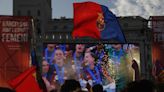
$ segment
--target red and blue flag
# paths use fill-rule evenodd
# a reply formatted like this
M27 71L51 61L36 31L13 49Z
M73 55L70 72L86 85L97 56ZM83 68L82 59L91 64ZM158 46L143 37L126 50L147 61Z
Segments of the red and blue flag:
M72 34L73 38L88 37L89 37L101 40L113 40L117 41L121 43L126 43L124 35L122 31L119 23L116 16L105 6L92 2L83 2L81 3L74 3L74 29Z

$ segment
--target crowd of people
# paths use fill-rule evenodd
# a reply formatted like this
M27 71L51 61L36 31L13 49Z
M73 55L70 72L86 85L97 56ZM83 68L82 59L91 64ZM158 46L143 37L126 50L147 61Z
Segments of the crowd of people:
M121 44L69 44L46 44L44 51L44 55L42 62L42 79L45 85L46 90L43 91L48 92L164 92L164 85L157 85L153 82L148 80L142 80L140 79L139 70L139 66L137 61L129 57L132 52L129 51L129 48L123 46L125 45ZM14 92L16 91L10 89L4 88L0 88L0 92ZM161 80L164 77L160 77Z
M61 87L65 82L65 80L72 79L73 79L79 82L82 89L82 91L89 91L88 86L92 87L96 85L102 85L103 89L103 91L110 92L118 92L124 89L125 85L131 81L133 80L133 74L132 72L133 70L131 66L133 62L129 62L128 58L127 57L128 52L124 49L122 44L115 44L111 45L107 44L74 44L76 45L70 44L48 44L45 48L44 54L44 58L42 62L42 77L46 85L48 91L55 90L60 91Z
M164 92L164 85L157 85L152 82L153 81L146 80L142 80L140 79L138 62L135 60L130 58L128 48L125 49L124 45L122 44L111 44L113 45L105 44L47 44L45 47L42 63L42 79L45 85L44 85L46 90L42 91L45 92ZM16 91L10 89L4 88L0 88L0 92L14 92Z
M164 85L159 86L154 82L150 80L139 80L137 81L133 81L127 84L123 90L119 92L164 92ZM103 86L101 84L97 84L91 87L91 86L86 87L88 88L88 91L84 91L81 86L79 81L78 81L74 79L67 79L69 80L65 80L64 84L61 85L59 92L106 92L108 91L104 91ZM13 90L12 89L0 87L0 92L17 92ZM58 90L54 90L54 89L52 90L48 92L58 92ZM43 92L45 92L44 90Z

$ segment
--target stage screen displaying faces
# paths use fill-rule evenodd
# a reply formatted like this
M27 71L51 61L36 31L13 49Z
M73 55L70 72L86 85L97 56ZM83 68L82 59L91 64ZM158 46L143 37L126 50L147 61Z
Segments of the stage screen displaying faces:
M56 85L61 86L64 82L65 80L70 79L74 79L80 82L80 84L83 89L87 88L87 85L93 86L97 84L99 84L103 85L104 90L119 90L123 89L125 85L131 81L136 80L139 74L140 64L140 57L139 46L136 44L103 44L105 43L99 44L73 44L75 43L69 44L46 44L48 43L44 44L43 56L44 56L42 64L42 76L47 78L47 79L51 84L52 82ZM134 72L137 70L138 75Z

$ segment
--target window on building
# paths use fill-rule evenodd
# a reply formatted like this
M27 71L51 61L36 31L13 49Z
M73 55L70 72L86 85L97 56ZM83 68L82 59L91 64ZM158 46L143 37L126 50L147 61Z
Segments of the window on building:
M124 23L124 25L123 23L124 27L128 28L126 27L128 27L128 23Z
M53 39L55 39L55 35L53 33L52 38Z
M163 41L163 35L161 34L159 34L159 41Z
M158 42L158 34L154 34L154 42Z
M69 28L65 25L64 24L63 29L66 29Z
M69 29L72 29L73 28L73 24L71 25L67 25Z
M46 39L48 39L48 35L46 35Z
M39 9L37 12L37 16L41 16L41 13Z
M31 16L31 11L29 9L27 12L28 17L29 16Z
M59 28L57 27L56 25L52 28L56 30L57 29Z
M61 33L59 36L59 39L62 39Z
M19 16L21 16L21 11L19 9L17 12L18 17Z
M40 34L39 38L41 39L42 37Z
M40 24L39 19L36 23L36 27L38 35L39 34L41 34L41 22Z
M66 34L66 39L69 39L68 34Z

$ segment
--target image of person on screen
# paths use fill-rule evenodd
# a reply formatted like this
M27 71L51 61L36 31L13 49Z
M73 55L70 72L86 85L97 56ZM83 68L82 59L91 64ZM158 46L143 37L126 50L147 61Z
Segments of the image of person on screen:
M104 45L102 44L98 44L96 47L96 49L95 54L96 54L98 58L98 62L101 62L103 57L104 57L104 53L105 53L104 49Z
M73 66L75 70L78 77L79 80L81 77L81 76L83 69L82 65L83 61L84 54L85 48L85 44L76 44L75 48L75 52L73 54Z
M55 52L56 46L55 44L47 44L47 46L44 51L44 55L46 62L47 60L49 64L52 64L53 58Z
M70 45L66 44L66 48L64 53L66 58L72 58L73 53L73 49L74 49L73 45ZM70 62L69 61L69 63L70 63Z
M126 52L123 48L123 45L121 44L114 44L110 46L112 47L108 49L108 54L109 60L108 58L109 67L108 69L110 72L111 77L114 78L116 84L116 88L117 92L121 92L125 87L127 84L133 80L133 75L131 71L133 70L131 66L131 61L130 63L129 58Z
M99 69L96 63L97 56L92 52L86 52L84 56L84 61L86 64L86 66L84 70L85 73L84 78L89 84L91 87L97 84L99 84L103 85L103 87L104 91L109 92L115 92L115 84L113 83L114 81L110 76L108 72L109 71L105 71L107 70L103 68L101 69ZM103 81L107 81L106 85L105 83L104 85Z
M95 55L96 55L98 59L98 63L100 63L101 62L105 52L104 49L104 45L102 44L96 44L98 45L93 45L87 48L86 47L86 52L92 51L91 52L95 53Z
M47 92L49 92L53 90L55 90L55 84L54 86L51 82L50 84L50 80L49 82L48 79L46 78L48 78L49 64L45 59L43 60L42 61L42 78L46 86L47 90Z
M84 67L84 71L85 75L84 73L84 79L91 85L89 86L93 86L97 84L102 84L101 76L101 72L100 71L96 65L95 63L96 57L96 55L94 53L90 52L86 52L84 56L84 61L86 66Z
M66 79L71 79L69 78L73 79L74 73L73 74L73 69L72 68L67 66L65 63L66 57L65 59L64 52L59 48L55 50L54 59L51 66L50 67L50 71L49 72L51 76L51 82L55 82L54 83L56 86L56 88L60 88L60 87L64 82Z

